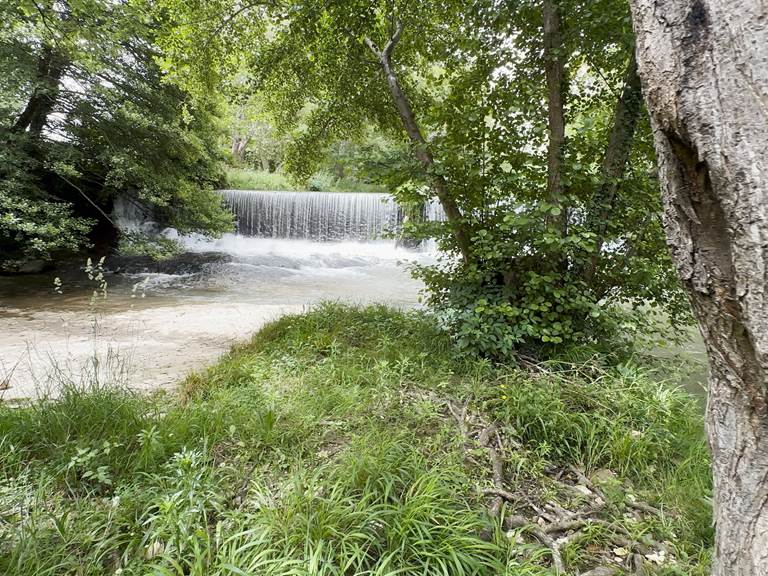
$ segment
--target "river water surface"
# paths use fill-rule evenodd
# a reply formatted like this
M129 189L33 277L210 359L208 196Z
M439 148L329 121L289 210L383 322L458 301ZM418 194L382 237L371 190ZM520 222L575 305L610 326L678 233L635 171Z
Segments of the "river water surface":
M0 399L13 400L55 394L62 381L120 382L137 389L172 388L184 375L210 364L237 342L247 338L267 322L326 300L364 304L376 301L397 307L416 307L422 286L408 271L409 264L434 262L434 251L405 249L382 237L402 216L387 195L226 191L223 196L238 218L238 232L215 240L198 237L181 238L188 253L173 267L107 258L106 263L107 298L92 295L98 284L88 279L83 261L61 266L53 273L0 278ZM657 351L661 355L683 353L693 359L694 371L682 384L701 397L705 373L703 347L696 337L688 347ZM61 278L61 288L54 288L55 277Z
M236 342L247 338L266 322L325 300L359 303L380 302L399 307L417 306L421 285L407 270L408 263L432 259L425 253L397 247L394 241L377 239L394 216L391 203L365 195L291 195L273 193L274 205L265 205L265 193L229 193L230 205L251 233L257 216L272 219L271 238L229 233L217 241L199 237L183 239L189 253L200 256L200 262L171 272L135 271L107 259L104 267L121 269L119 273L106 272L107 298L92 296L97 283L89 281L81 263L48 273L21 277L0 277L0 392L6 400L54 394L61 380L82 378L121 379L136 389L168 388L186 374L210 364ZM54 277L61 277L61 290L55 290Z

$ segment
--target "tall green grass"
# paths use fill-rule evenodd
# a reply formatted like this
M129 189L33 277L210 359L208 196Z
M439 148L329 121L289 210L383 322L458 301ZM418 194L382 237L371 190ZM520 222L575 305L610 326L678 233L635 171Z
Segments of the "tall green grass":
M630 532L669 540L676 562L648 568L658 574L706 574L710 543L708 463L697 404L685 394L635 367L553 366L533 371L499 366L457 354L450 341L425 314L374 306L363 309L325 304L306 314L287 316L270 325L206 371L186 379L179 396L138 394L117 386L64 386L58 397L15 408L0 405L0 572L12 575L396 575L550 575L550 552L516 532L507 535L488 514L479 490L490 481L484 455L467 449L444 401L468 402L474 412L497 424L508 442L519 447L505 453L505 475L511 487L528 486L546 502L554 475L574 463L589 472L611 470L613 483L604 485L614 520ZM597 564L611 546L597 526L566 547L563 556L573 573ZM639 522L626 518L623 504L627 491L663 509L664 516Z

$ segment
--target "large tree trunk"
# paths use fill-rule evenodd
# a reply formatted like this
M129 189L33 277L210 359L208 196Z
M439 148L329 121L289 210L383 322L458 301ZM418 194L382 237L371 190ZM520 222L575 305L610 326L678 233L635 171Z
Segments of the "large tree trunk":
M637 43L638 66L654 130L665 211L665 226L674 260L690 297L707 346L710 368L707 426L713 460L716 543L713 573L718 576L768 575L768 283L768 4L762 0L631 0Z
M11 131L18 133L28 131L35 138L39 138L58 98L61 78L67 65L67 59L53 47L47 46L42 49L39 59L35 82L35 86L27 104L12 126Z

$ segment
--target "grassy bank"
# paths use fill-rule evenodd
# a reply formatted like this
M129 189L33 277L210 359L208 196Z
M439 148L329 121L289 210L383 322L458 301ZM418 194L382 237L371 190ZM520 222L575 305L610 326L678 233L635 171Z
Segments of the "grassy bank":
M206 372L186 380L180 397L143 396L90 383L84 390L69 386L60 399L21 408L0 407L0 572L9 574L236 575L438 574L549 575L559 563L571 575L606 565L628 574L641 564L651 574L706 574L711 539L708 464L697 403L638 367L603 368L594 364L495 368L480 360L458 358L449 341L423 316L376 307L360 309L327 305L305 315L286 317L265 328Z
M273 173L245 168L228 168L226 174L228 187L232 189L245 190L280 191L301 191L306 190L336 192L387 192L381 186L350 179L335 179L331 174L321 173L313 175L305 185L299 186L282 173L278 172Z

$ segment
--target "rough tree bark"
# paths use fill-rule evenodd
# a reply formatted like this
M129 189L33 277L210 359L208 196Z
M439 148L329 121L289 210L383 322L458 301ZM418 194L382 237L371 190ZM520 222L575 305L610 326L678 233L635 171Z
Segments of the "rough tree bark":
M665 209L665 227L674 260L688 292L707 347L710 368L707 425L713 460L716 537L713 573L717 576L768 575L768 254L768 4L763 0L631 0L640 77L653 126Z
M543 28L543 42L548 105L548 132L549 138L547 155L548 169L547 193L549 202L556 206L561 204L563 193L563 163L565 148L565 91L566 87L565 64L566 57L562 34L562 22L560 8L556 0L543 0L542 6ZM558 223L563 236L567 235L568 220L567 211L562 210Z
M434 158L416 120L410 101L404 92L392 67L391 59L393 51L402 33L402 23L398 22L394 33L383 49L379 49L371 39L365 37L365 43L378 59L391 95L403 125L409 138L414 146L416 156L424 169L430 174L432 181L432 186L444 210L446 217L451 225L459 250L464 261L468 262L470 258L470 247L469 238L462 223L462 214L454 198L450 195L445 177L439 174L433 174Z

